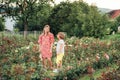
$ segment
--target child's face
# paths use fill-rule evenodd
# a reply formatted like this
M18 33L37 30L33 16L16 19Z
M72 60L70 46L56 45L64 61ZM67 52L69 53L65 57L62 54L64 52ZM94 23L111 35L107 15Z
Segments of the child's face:
M45 32L49 32L50 30L50 28L49 27L45 27L44 30Z
M59 34L57 34L57 38L59 39Z

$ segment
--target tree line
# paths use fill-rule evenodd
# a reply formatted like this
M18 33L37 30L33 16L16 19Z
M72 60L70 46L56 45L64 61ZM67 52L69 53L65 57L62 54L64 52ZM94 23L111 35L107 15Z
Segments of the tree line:
M81 0L72 2L72 3L68 1L64 2L59 3L61 4L56 5L53 0L3 0L2 3L3 3L1 7L1 8L5 10L7 14L3 15L4 16L12 16L16 21L16 25L15 23L14 29L18 29L20 31L31 31L36 30L41 31L43 28L45 24L49 24L51 27L51 31L55 34L60 31L66 32L68 36L75 36L79 37L88 36L92 37L99 38L107 34L111 34L113 30L114 31L117 31L117 28L119 24L120 20L119 18L113 21L110 20L109 15L101 13L96 6L92 5L91 6ZM53 7L51 4L51 3L54 5ZM1 19L0 22L2 22ZM2 28L1 30L3 30Z

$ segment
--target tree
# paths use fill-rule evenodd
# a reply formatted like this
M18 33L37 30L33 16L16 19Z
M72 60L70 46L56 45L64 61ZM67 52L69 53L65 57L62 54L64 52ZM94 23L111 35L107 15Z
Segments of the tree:
M117 23L116 27L118 28L119 25L120 27L120 17L119 15L116 19L116 25Z
M46 5L42 5L40 10L33 16L30 18L28 18L29 23L28 24L28 30L31 31L35 30L38 31L42 30L44 25L48 23L47 20L49 16L52 9L52 7L48 4L44 4ZM18 28L21 32L22 31L24 30L24 26L23 25L22 20L18 20L15 25L14 28Z
M110 27L110 34L114 33L112 32L117 32L118 30L119 25L120 27L120 16L117 17L117 18L110 20L108 24Z
M102 14L99 12L97 7L95 6L88 6L88 4L83 2L84 1L76 1L72 3L68 2L63 2L58 5L56 5L53 9L49 18L48 21L53 28L51 29L53 30L55 34L60 31L68 32L66 33L70 36L76 36L80 37L85 36L100 37L106 34L106 30L107 30L109 26L107 26L108 22L108 20L107 16Z
M62 3L55 6L54 7L52 10L50 15L48 19L48 24L51 24L49 25L53 28L51 28L53 33L56 34L57 34L57 32L61 31L61 29L62 25L69 21L67 18L71 12L70 8L71 4L68 2L69 3L65 2L62 2Z
M21 20L21 23L22 21L24 28L24 33L25 31L24 36L26 38L28 27L29 21L32 17L33 16L37 15L39 10L41 9L41 5L45 5L47 3L51 1L52 0L2 0L3 6L1 7L3 7L7 14L7 16L11 16L16 20Z
M81 1L77 1L79 2L72 2L74 3L67 2L63 2L58 5L57 5L54 7L48 20L49 24L53 27L52 30L55 34L60 31L62 31L66 32L71 36L81 36L79 35L80 33L80 28L82 24L82 19L84 15L84 12L85 14L88 10L88 5L85 3Z
M84 19L85 19L82 26L83 35L86 36L88 36L93 37L93 36L97 38L100 37L101 37L107 34L107 29L111 27L109 26L108 25L108 21L109 23L107 15L103 14L102 14L99 12L97 7L95 6L90 6L89 9L88 13Z
M2 17L0 17L0 31L3 31L5 27L4 22L4 18Z

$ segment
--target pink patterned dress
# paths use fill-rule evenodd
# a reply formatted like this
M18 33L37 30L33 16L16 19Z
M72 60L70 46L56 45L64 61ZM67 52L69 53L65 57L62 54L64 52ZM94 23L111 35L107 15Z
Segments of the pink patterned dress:
M38 43L40 44L40 49L42 56L42 58L51 58L52 57L52 53L50 52L51 46L51 45L54 41L54 35L51 33L50 33L46 36L43 34L42 33L39 37Z

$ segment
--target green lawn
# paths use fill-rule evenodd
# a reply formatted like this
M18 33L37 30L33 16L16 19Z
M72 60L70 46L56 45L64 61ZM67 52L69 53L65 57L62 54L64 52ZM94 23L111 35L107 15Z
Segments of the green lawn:
M111 35L107 35L104 37L102 38L105 40L113 40L120 39L120 33L116 33L118 34Z

